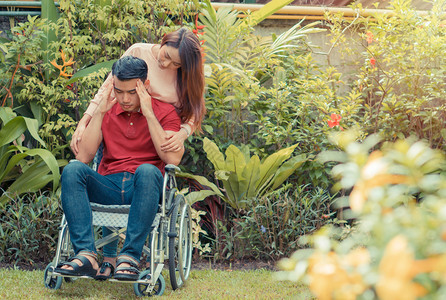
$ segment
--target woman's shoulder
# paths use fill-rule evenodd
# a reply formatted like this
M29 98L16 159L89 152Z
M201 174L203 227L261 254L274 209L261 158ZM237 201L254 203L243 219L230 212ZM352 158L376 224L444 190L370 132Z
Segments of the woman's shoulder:
M144 43L134 43L136 44L132 44L129 48L130 49L150 49L156 44Z
M137 57L141 57L141 54L144 54L151 53L147 50L151 50L154 45L155 44L143 43L135 43L128 48L124 55L132 55Z

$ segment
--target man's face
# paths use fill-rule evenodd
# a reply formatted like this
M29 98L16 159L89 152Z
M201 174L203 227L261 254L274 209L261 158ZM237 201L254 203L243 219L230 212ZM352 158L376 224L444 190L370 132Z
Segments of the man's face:
M127 112L134 112L139 110L140 106L140 100L136 90L136 86L138 79L132 79L123 81L119 80L115 75L114 77L114 91L117 101L123 110Z

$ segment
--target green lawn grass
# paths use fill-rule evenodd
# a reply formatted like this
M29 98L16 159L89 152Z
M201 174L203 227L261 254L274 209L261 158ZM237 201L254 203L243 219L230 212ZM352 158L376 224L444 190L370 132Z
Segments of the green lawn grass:
M172 291L168 277L168 272L163 271L166 281L166 288L163 296L169 299L312 299L309 289L296 283L276 281L273 276L274 272L261 269L253 271L205 270L192 270L186 285L178 290ZM0 269L0 299L137 299L133 291L133 285L119 282L102 282L86 279L80 279L70 283L63 282L60 290L49 290L43 286L43 271L29 271Z

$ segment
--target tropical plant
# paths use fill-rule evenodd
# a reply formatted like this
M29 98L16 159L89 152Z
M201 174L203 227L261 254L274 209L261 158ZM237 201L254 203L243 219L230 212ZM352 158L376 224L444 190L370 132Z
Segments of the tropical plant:
M221 8L215 11L209 3L203 7L199 20L204 27L203 36L208 72L206 78L208 88L206 98L209 115L204 127L211 135L217 133L222 136L216 142L221 145L232 143L239 144L247 144L252 141L251 137L257 130L255 126L247 126L251 117L253 106L266 89L263 84L275 75L273 71L290 50L305 44L307 34L323 30L315 28L317 23L313 23L303 26L301 22L279 36L263 37L254 34L254 19L258 21L274 11L271 6L266 6L261 10L248 16L247 20L238 19L238 12L228 7ZM272 1L267 5L285 5L285 1ZM263 15L259 18L255 17Z
M222 199L237 211L245 210L251 203L254 198L261 197L276 189L306 160L306 156L302 154L290 158L297 145L282 149L262 160L256 155L250 156L249 148L245 146L240 149L233 145L230 145L225 152L226 158L220 151L217 145L206 137L203 142L203 146L208 158L212 163L215 169L215 177L223 183L225 195Z
M37 120L15 115L15 113L9 108L0 108L0 117L3 125L0 131L0 181L1 187L7 189L0 198L0 205L3 206L10 198L23 193L30 192L34 192L46 186L49 182L53 182L53 189L58 188L60 175L59 167L65 165L66 161L57 161L54 155L49 151L45 149L32 149L22 146L25 131L28 131L31 136L43 146L45 146L44 141L38 136L38 124Z

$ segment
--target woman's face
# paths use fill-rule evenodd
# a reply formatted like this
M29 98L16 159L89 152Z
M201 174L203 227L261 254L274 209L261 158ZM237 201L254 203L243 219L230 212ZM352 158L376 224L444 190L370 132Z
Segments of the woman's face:
M170 69L175 70L181 67L181 61L179 53L179 50L171 46L163 45L165 46L160 47L160 49L158 53L158 58L157 56L159 67L162 69Z

